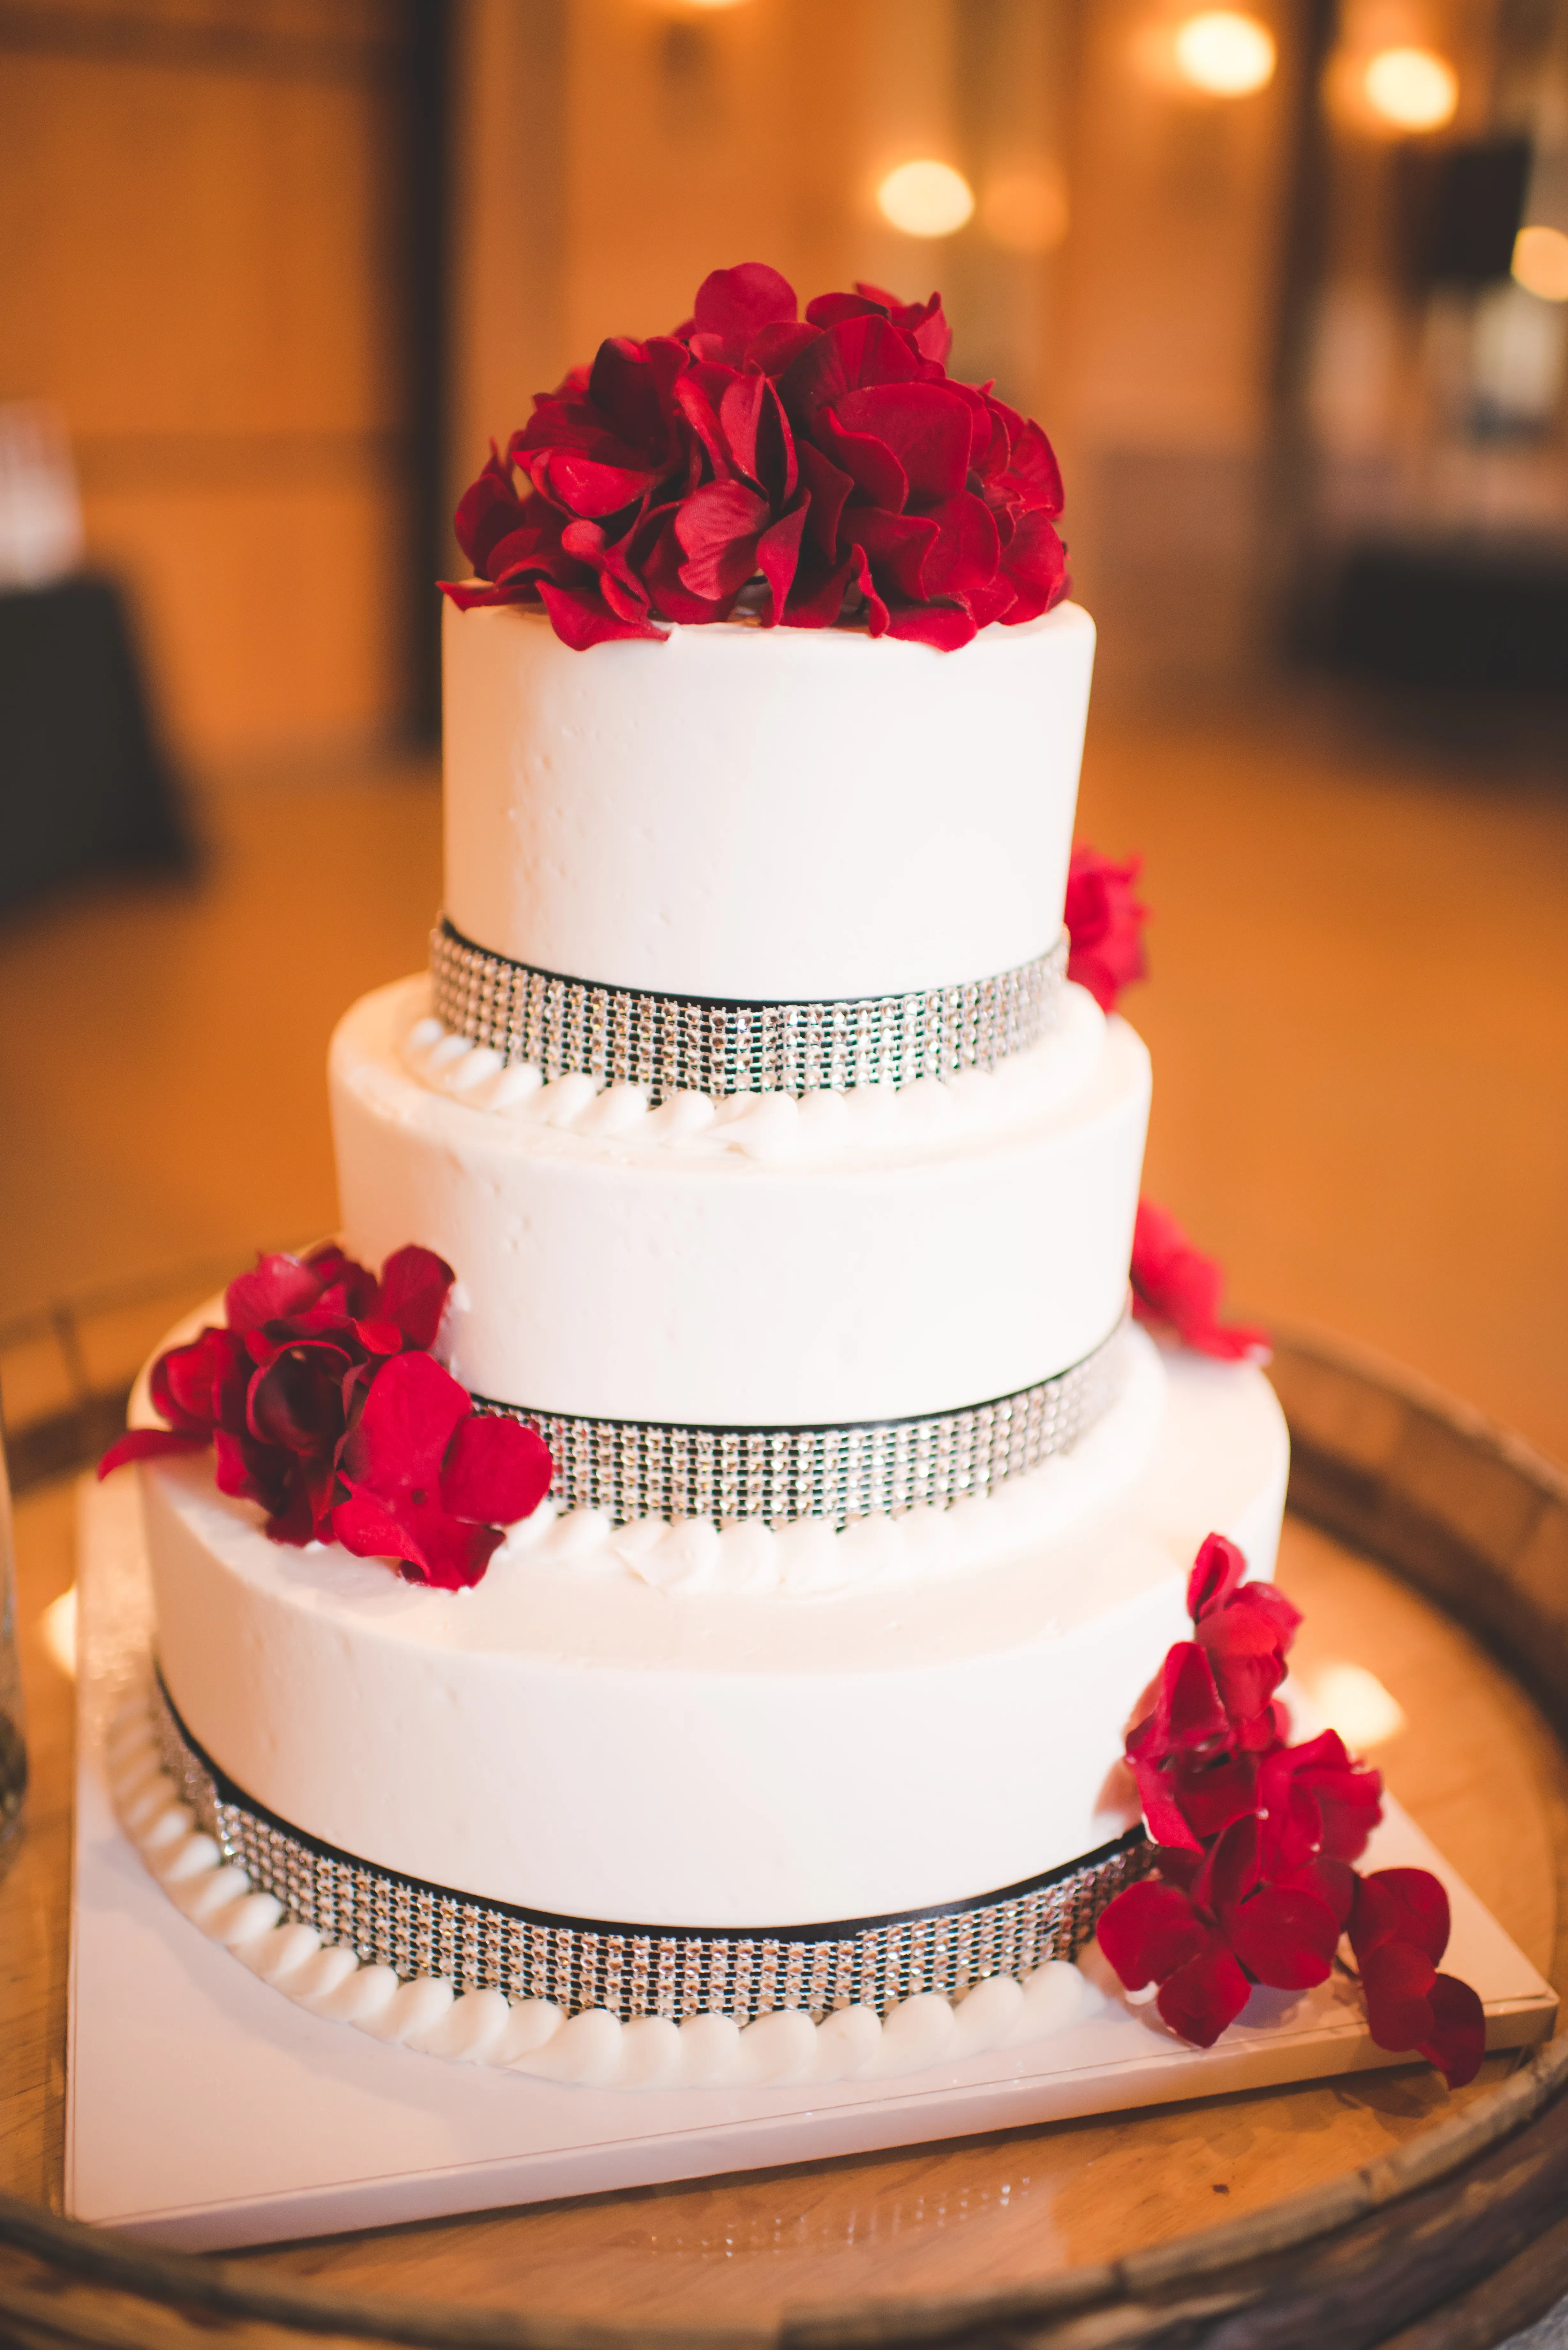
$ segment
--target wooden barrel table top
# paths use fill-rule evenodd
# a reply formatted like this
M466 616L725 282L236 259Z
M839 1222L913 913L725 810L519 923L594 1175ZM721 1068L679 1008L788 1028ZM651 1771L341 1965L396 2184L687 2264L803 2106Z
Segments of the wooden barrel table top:
M208 2257L159 2253L60 2219L73 1691L42 1640L41 1613L72 1581L72 1488L57 1481L18 1503L18 1549L33 1779L26 1835L0 1896L0 2340L109 2350L230 2337L254 2350L302 2340L559 2345L596 2343L1023 2343L1062 2350L1137 2344L1279 2350L1332 2340L1336 2349L1485 2350L1568 2293L1568 2028L1541 2049L1488 2058L1476 2083L1452 2095L1428 2067L1412 2066L874 2155ZM1280 1342L1272 1371L1293 1428L1294 1463L1279 1578L1307 1615L1293 1664L1309 1690L1371 1698L1369 1752L1394 1792L1554 1987L1568 1985L1568 1479L1525 1447L1407 1376L1334 1342L1301 1334Z

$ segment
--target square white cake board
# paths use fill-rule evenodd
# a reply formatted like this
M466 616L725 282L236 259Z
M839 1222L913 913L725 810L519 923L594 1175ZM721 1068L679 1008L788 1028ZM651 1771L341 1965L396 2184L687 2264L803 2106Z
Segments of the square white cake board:
M99 1758L104 1722L147 1648L146 1572L134 1478L84 1491L79 1561L79 1742L68 2040L66 2202L70 2214L177 2249L233 2247L832 2157L1400 2064L1367 2038L1356 1988L1340 1976L1306 1995L1261 1991L1213 2051L1195 2052L1166 2034L1151 2006L1116 2005L1050 2037L890 2081L727 2090L604 2092L464 2065L383 2044L305 2011L257 1978L176 1910L115 1824ZM1391 1804L1370 1859L1431 1868L1449 1888L1454 1928L1445 1967L1476 1985L1487 2011L1489 2048L1514 2047L1546 2036L1556 2012L1556 1995L1413 1824Z

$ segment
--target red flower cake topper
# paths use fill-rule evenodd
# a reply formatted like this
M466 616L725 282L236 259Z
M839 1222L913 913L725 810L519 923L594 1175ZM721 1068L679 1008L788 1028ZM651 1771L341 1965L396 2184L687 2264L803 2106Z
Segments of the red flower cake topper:
M1064 915L1070 948L1067 977L1085 988L1106 1013L1114 1010L1123 989L1148 976L1143 935L1147 911L1137 900L1133 890L1143 861L1137 855L1120 865L1087 845L1076 845L1072 850Z
M265 1255L226 1292L226 1326L207 1326L194 1341L160 1356L151 1373L151 1399L166 1426L129 1431L102 1458L99 1477L128 1461L214 1448L218 1490L264 1507L268 1535L279 1543L336 1542L358 1555L396 1558L408 1579L455 1589L480 1580L507 1525L534 1513L554 1474L549 1452L535 1430L504 1416L475 1412L467 1392L430 1354L454 1275L439 1255L413 1245L395 1253L378 1278L332 1245L302 1258Z
M1045 434L991 392L946 375L951 338L938 296L911 306L868 284L815 298L800 318L795 292L774 270L755 262L712 273L699 289L692 316L668 336L604 341L590 367L575 369L489 463L458 504L455 531L479 577L442 586L460 607L515 602L543 607L560 638L578 650L610 639L659 637L667 624L723 621L750 588L763 626L829 627L846 612L863 617L869 630L954 650L991 621L1014 626L1047 612L1068 592L1064 549L1054 525L1064 506L1060 473Z
M1194 1638L1171 1648L1127 1739L1126 1758L1136 1780L1152 1846L1153 1873L1116 1896L1100 1918L1096 1936L1105 1957L1129 1991L1158 1985L1158 2012L1178 2035L1208 2048L1241 2012L1255 1984L1298 1991L1327 1980L1345 1932L1361 1973L1370 2033L1378 2046L1428 2057L1455 2087L1474 2077L1484 2051L1484 2016L1474 1991L1438 1969L1449 1938L1449 1901L1439 1882L1424 1870L1391 1869L1363 1877L1354 1868L1381 1815L1381 1775L1350 1756L1334 1731L1292 1747L1287 1716L1276 1698L1300 1614L1272 1585L1246 1582L1243 1554L1223 1536L1210 1534L1199 1551L1187 1589Z

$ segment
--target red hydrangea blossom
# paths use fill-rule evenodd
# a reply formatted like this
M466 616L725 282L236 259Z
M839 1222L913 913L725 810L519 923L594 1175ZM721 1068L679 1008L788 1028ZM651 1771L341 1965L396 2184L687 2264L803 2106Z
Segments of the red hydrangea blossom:
M1137 1211L1130 1271L1134 1316L1147 1326L1168 1328L1182 1345L1218 1359L1266 1361L1272 1347L1268 1333L1259 1326L1223 1323L1219 1316L1224 1284L1223 1268L1192 1243L1172 1213L1142 1198Z
M304 1258L265 1254L225 1293L226 1326L207 1326L194 1341L161 1355L151 1371L151 1399L166 1426L129 1431L102 1458L99 1477L125 1462L213 1447L218 1490L264 1507L267 1534L279 1543L336 1542L358 1555L396 1558L408 1579L453 1589L480 1580L508 1524L532 1513L548 1489L554 1468L538 1432L502 1415L475 1412L467 1391L430 1354L454 1274L437 1254L411 1245L390 1256L379 1278L330 1244Z
M1136 856L1119 864L1087 845L1076 845L1072 851L1064 916L1070 949L1067 977L1089 991L1104 1012L1113 1011L1123 989L1148 976L1143 935L1148 911L1135 897L1134 887L1143 861Z
M1484 2051L1484 2014L1471 1988L1437 1970L1449 1935L1447 1894L1429 1872L1392 1868L1363 1877L1354 1867L1381 1814L1381 1774L1351 1757L1334 1731L1294 1747L1277 1695L1300 1614L1272 1586L1246 1582L1246 1559L1233 1542L1210 1534L1189 1575L1187 1602L1195 1637L1170 1648L1127 1738L1126 1758L1137 1783L1151 1846L1152 1874L1119 1893L1101 1916L1096 1937L1106 1960L1129 1991L1158 1985L1158 2012L1181 2038L1208 2048L1243 2010L1254 1983L1297 1991L1327 1980L1345 1932L1360 1970L1370 2031L1378 2046L1423 2054L1457 2087L1474 2076Z
M765 264L713 272L698 290L692 317L664 337L607 339L589 368L576 368L486 465L457 506L455 531L479 577L442 587L461 607L513 602L544 606L558 636L578 650L611 639L660 637L665 624L723 621L749 588L763 624L824 629L849 611L870 630L954 650L992 621L1015 626L1047 612L1068 592L1064 552L1054 525L1064 506L1060 473L1045 434L992 392L947 376L951 338L938 296L911 306L868 284L814 299L801 318L794 288Z

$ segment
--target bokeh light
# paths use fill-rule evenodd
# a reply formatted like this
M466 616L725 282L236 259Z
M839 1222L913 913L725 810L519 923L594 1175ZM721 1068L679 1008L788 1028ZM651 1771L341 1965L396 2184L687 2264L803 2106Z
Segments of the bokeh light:
M1277 53L1273 35L1259 19L1239 11L1224 9L1201 12L1181 24L1175 36L1176 63L1182 77L1189 85L1211 96L1241 97L1264 88L1273 77Z
M1367 101L1379 117L1400 130L1417 131L1435 130L1450 121L1457 109L1459 94L1458 76L1448 60L1436 53L1417 47L1391 47L1376 55L1366 66L1362 82Z
M975 197L964 175L944 161L928 158L910 161L895 168L882 180L876 193L878 208L890 225L908 235L923 238L940 238L953 234L965 225L975 211Z
M1511 273L1515 281L1532 294L1548 302L1568 302L1568 234L1548 225L1532 224L1520 229L1513 249Z
M1065 236L1069 218L1066 191L1060 172L1051 164L1015 167L997 173L986 183L980 207L981 224L993 243L1007 251L1023 255L1041 255L1055 249Z

